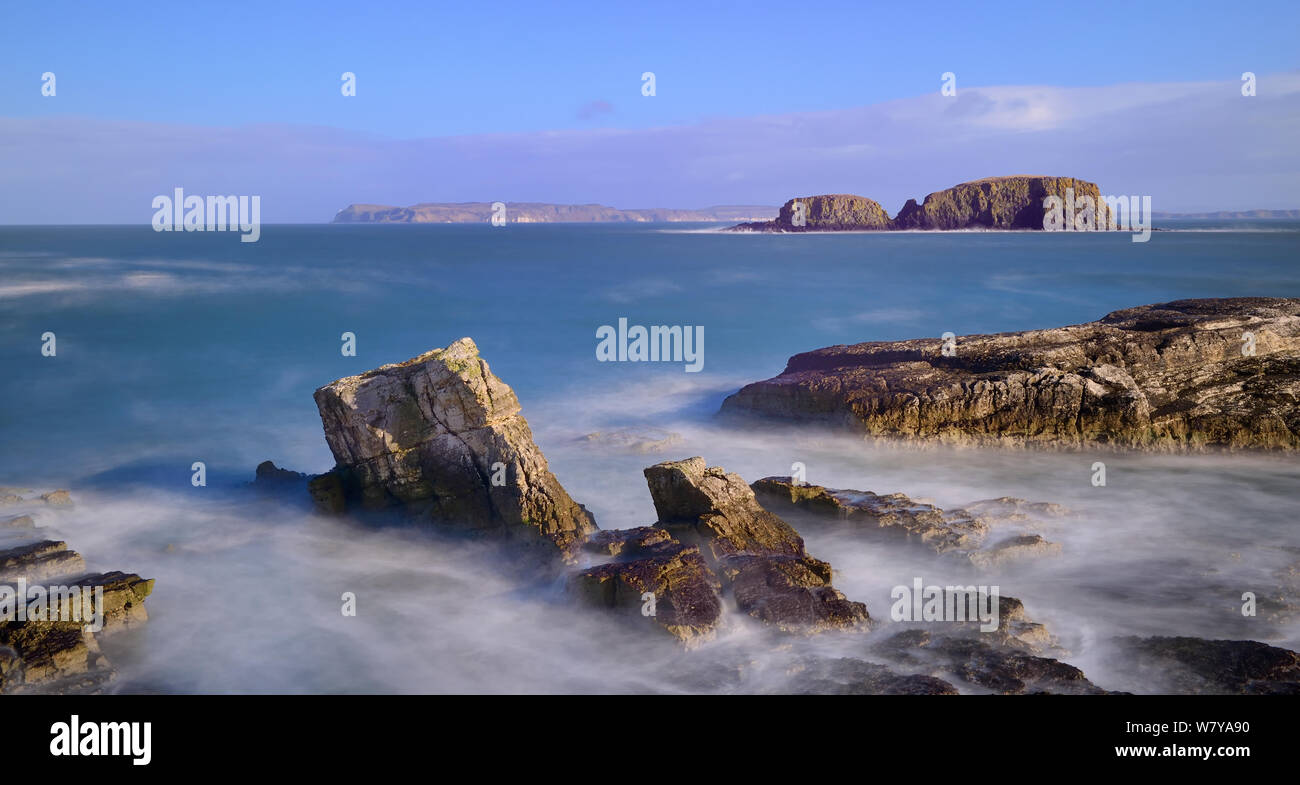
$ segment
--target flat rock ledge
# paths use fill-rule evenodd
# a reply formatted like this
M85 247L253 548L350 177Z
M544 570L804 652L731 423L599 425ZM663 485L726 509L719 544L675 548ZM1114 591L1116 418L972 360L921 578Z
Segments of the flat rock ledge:
M1020 528L1033 521L1069 515L1068 511L1056 504L1035 503L1009 497L978 501L964 507L945 510L899 493L882 495L867 491L831 489L794 481L790 476L775 476L757 480L751 487L760 503L806 525L827 525L846 526L869 541L910 545L942 555L965 560L981 568L1003 567L1010 563L1060 555L1062 547L1035 533L1023 531L993 535L994 530L1009 526Z
M154 581L129 572L88 572L83 557L60 540L42 539L31 515L0 518L0 694L37 692L79 694L102 692L117 674L100 647L101 638L143 624L148 617L144 602L154 588ZM65 589L103 589L103 627L97 633L83 627L82 622L72 620L74 606L80 608L80 596L74 601ZM72 503L68 491L60 491L53 502L45 498L27 501L63 506ZM38 585L44 598L39 605L30 591ZM26 619L19 620L18 605L27 603ZM30 596L18 596L24 586Z
M1170 451L1211 449L1300 449L1300 299L1250 297L1184 300L1124 309L1091 323L1043 330L957 337L954 343L925 339L835 346L793 356L781 376L747 385L724 401L721 413L791 422L818 423L874 437L962 445L983 444L1092 448L1102 446Z

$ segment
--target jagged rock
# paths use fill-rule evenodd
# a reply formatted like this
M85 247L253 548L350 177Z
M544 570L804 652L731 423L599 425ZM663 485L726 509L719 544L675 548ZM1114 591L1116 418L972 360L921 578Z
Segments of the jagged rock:
M9 517L4 519L0 519L0 528L23 529L35 528L35 522L31 515L21 515Z
M1173 450L1212 448L1300 448L1300 299L1252 297L1177 301L1116 311L1096 322L1068 327L956 338L955 356L944 356L941 339L923 339L830 347L792 357L780 377L748 385L724 401L722 412L845 426L869 436L948 442L1089 446L1108 445Z
M1072 178L1037 176L1004 176L971 181L926 196L922 205L910 198L892 222L894 229L954 230L978 228L1044 230L1044 200L1049 196L1067 197L1067 189L1072 189L1076 208L1081 210L1085 196L1093 200L1094 227L1107 228L1109 221L1108 207L1095 183Z
M585 546L591 552L617 557L616 561L581 570L571 581L572 588L582 597L595 605L619 609L641 618L646 605L646 593L653 594L654 615L646 617L682 641L692 643L712 636L722 613L719 580L705 563L697 547L684 545L671 537L666 530L656 527L640 527L635 529L598 532Z
M645 469L645 474L660 523L681 542L698 546L706 561L728 585L739 609L782 630L816 631L833 627L851 627L869 621L865 605L849 601L831 586L831 566L806 554L802 538L788 523L760 506L748 485L737 474L729 474L719 467L707 467L702 457L666 462Z
M295 486L308 480L308 475L278 467L268 459L257 466L255 472L254 486L271 489Z
M939 678L922 674L900 675L884 665L851 658L806 658L795 665L790 683L779 692L799 694L880 695L955 695L959 692L953 685Z
M743 553L750 554L803 556L804 541L789 524L760 506L748 485L737 474L729 474L720 467L707 467L704 458L694 457L684 460L659 463L644 470L660 525L668 529L685 542L700 543L714 561L726 556Z
M464 527L570 558L596 526L589 512L571 499L550 471L536 444L513 391L492 374L471 338L398 364L388 365L323 386L314 393L328 442L337 462L333 480L318 478L311 483L312 494L322 505L335 506L340 491L346 504L372 508L399 507L423 519L443 525Z
M1157 690L1165 692L1201 694L1281 694L1300 695L1300 653L1253 641L1211 640L1192 637L1127 637L1118 639L1121 655L1131 658L1142 683L1155 685Z
M865 604L849 601L841 592L830 585L831 565L808 556L798 557L778 555L730 555L719 560L718 571L728 582L738 608L763 622L780 630L790 632L813 632L835 628L853 627L867 620Z
M789 200L781 208L777 218L769 221L747 223L732 227L732 231L763 231L786 232L826 231L848 230L852 231L885 230L893 228L889 215L877 202L860 196L843 194L804 197ZM803 216L801 222L796 222L797 210L802 210Z

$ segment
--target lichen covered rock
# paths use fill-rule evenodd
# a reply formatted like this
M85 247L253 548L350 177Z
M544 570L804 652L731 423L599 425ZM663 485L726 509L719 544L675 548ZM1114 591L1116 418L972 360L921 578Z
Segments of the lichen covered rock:
M333 473L312 480L310 490L323 507L399 508L426 521L495 536L570 558L595 525L589 512L571 499L550 470L529 429L513 391L492 373L471 338L463 338L444 349L434 350L413 359L336 381L317 390L315 394L327 441L338 464Z

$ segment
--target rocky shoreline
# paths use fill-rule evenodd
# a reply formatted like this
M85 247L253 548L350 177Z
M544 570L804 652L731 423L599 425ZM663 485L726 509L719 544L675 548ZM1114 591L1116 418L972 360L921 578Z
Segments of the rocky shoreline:
M1184 300L1125 309L1086 324L1023 332L839 345L793 356L780 376L744 386L722 403L721 414L788 422L815 423L860 434L917 443L976 444L1089 448L1110 447L1184 452L1214 448L1288 450L1300 449L1300 299L1252 297Z
M778 645L811 637L839 642L834 648L850 656L800 655L788 666L780 692L889 693L893 694L1028 693L1100 694L1108 692L1066 661L1057 639L1015 597L997 597L996 629L981 632L979 621L883 625L833 585L834 567L809 553L794 525L850 527L869 543L900 543L986 571L1015 560L1053 558L1061 549L1032 530L1038 523L1071 515L1058 505L1001 497L946 510L896 494L830 489L773 476L750 484L699 457L661 462L643 471L658 519L647 526L603 531L549 471L510 388L493 374L468 337L440 350L327 385L315 393L325 435L340 465L307 481L320 513L351 516L396 515L417 525L456 529L529 556L518 564L561 578L571 602L608 614L611 623L643 629L650 640L678 641L686 656L724 631L754 625ZM1292 693L1300 689L1300 660L1296 653L1252 641L1137 638L1114 644L1128 654L1124 667L1139 674L1172 660L1188 664L1183 680L1161 680L1171 691ZM308 480L267 463L258 468L259 484ZM966 596L966 602L991 602L989 596Z
M1016 581L1011 565L1050 566L1063 547L1042 535L1076 523L1075 513L1055 503L1000 496L945 508L901 494L816 486L788 477L765 477L751 483L699 457L662 461L643 469L656 520L635 528L602 531L591 513L567 493L537 447L514 392L494 374L467 337L415 358L326 384L315 395L324 434L338 465L312 477L265 463L257 467L254 491L314 504L316 514L364 523L380 519L463 537L510 555L501 563L522 579L558 587L552 600L644 641L648 651L671 649L681 669L672 682L687 690L857 694L1103 694L1131 688L1178 693L1300 694L1300 654L1257 641L1158 636L1115 638L1101 648L1111 661L1101 684L1070 663L1071 654L1023 600L980 586L939 586L939 606L965 609L959 619L901 618L856 600L836 586L836 568L809 551L799 530L852 538L883 554L914 553L946 571ZM0 489L0 504L38 512L0 517L0 587L24 579L104 589L104 630L94 633L71 621L0 621L0 692L94 692L107 690L115 673L99 646L100 637L141 623L154 581L121 572L89 573L83 559L62 541L46 538L36 519L73 501L65 490L32 497L25 489ZM1232 366L1224 345L1244 323L1255 329L1259 353L1247 361L1282 362L1292 350L1300 302L1254 299L1243 301L1190 301L1127 310L1036 343L1014 334L980 337L1017 346L1017 357L1032 358L1033 349L1081 363L1098 353L1115 361L1169 353L1183 364L1165 362L1166 372L1209 356ZM807 364L808 374L841 373L840 356L878 358L915 369L921 362L868 344L870 348L842 347ZM777 672L755 677L754 643L779 653ZM970 367L946 365L948 371L995 373L998 351L988 347ZM1275 602L1289 614L1295 603L1282 575Z

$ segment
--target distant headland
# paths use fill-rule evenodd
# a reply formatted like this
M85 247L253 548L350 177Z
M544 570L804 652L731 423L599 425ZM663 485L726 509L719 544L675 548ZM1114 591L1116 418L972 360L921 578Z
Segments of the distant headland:
M633 223L668 222L726 222L762 220L777 212L777 207L744 205L717 206L695 209L650 208L646 209L620 209L598 204L571 205L529 202L467 202L463 203L423 203L406 207L366 204L353 204L338 212L331 220L335 223L488 223L498 214L505 223Z

